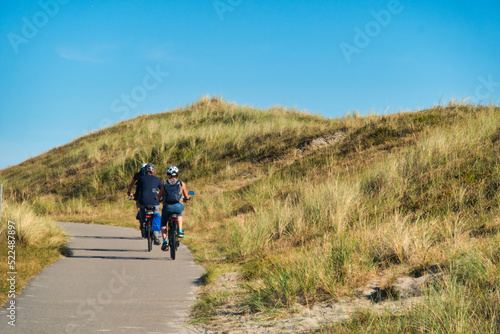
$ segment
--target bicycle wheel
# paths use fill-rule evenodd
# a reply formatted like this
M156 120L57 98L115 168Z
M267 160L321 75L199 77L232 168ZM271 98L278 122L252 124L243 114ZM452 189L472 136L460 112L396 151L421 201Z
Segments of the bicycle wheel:
M153 231L152 233L151 227L149 223L149 221L146 225L146 230L148 246L148 252L150 252L152 250L153 236L152 237Z
M172 260L175 260L176 252L176 245L177 241L176 234L176 226L175 221L171 221L170 223L169 230L169 235L170 251L170 255Z

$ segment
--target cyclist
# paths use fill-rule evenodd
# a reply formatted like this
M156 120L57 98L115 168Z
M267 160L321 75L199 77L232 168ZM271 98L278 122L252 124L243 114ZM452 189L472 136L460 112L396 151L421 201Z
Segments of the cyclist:
M145 206L154 206L154 212L157 213L159 212L160 203L157 199L157 196L160 189L162 189L162 184L159 178L154 175L155 168L152 164L148 164L145 168L145 175L139 177L137 181L136 187L136 191L137 201L140 209L139 212L139 218L142 236L145 237L144 225L145 219ZM159 236L155 234L155 243L159 245Z
M146 175L145 174L145 168L147 165L147 163L142 163L139 171L135 173L128 187L127 192L128 197L134 197L135 202L136 200L136 204L137 212L136 219L139 220L139 211L140 207L136 197L130 193L133 187L136 183L140 176Z
M140 176L146 175L145 174L145 167L149 164L145 163L142 163L139 171L135 173L130 183L129 184L127 191L127 195L130 197L132 197L131 191L133 187L136 183Z
M185 183L178 179L179 169L175 166L171 166L167 168L166 173L168 178L164 183L156 199L159 200L163 197L163 204L161 224L161 230L163 238L163 243L161 247L162 250L168 250L167 229L168 222L171 213L178 213L178 218L179 231L178 234L179 238L183 238L184 236L182 221L182 213L184 209L184 205L182 203L182 196L186 201L190 199Z

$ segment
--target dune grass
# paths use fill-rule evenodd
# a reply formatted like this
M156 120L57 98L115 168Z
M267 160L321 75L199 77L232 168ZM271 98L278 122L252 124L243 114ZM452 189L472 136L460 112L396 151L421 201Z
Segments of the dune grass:
M207 251L205 259L225 257L226 261L238 263L246 274L248 295L247 302L253 311L262 311L293 307L297 303L309 305L319 300L340 297L347 294L376 276L418 275L437 265L455 274L456 263L466 263L475 249L493 245L498 238L499 223L498 218L498 128L500 117L498 108L459 107L443 109L454 122L445 123L439 122L423 128L416 140L391 152L374 152L371 148L355 151L356 158L345 154L345 143L314 153L313 161L322 160L322 164L310 165L310 172L303 173L304 165L310 164L306 158L267 175L250 185L235 192L223 193L207 202L201 202L193 213L197 223L194 233L216 229L217 250ZM493 284L457 293L458 312L477 317L478 328L486 328L496 322L497 311L477 314L475 309L466 307L474 302L473 295L478 292L487 301L495 300L496 292L489 293ZM472 328L455 322L456 313L445 313L427 321L448 321L442 329L466 331ZM452 275L450 283L434 294L429 303L463 288ZM491 251L478 257L491 264L489 276L498 271L496 256ZM348 168L338 168L338 161L329 157L337 155L354 160ZM477 284L477 275L462 275L462 285ZM220 224L214 225L203 217L216 217ZM385 324L385 318L379 321L378 332ZM213 212L215 203L222 210ZM371 163L365 166L361 165L366 159ZM444 313L449 305L441 305ZM397 140L406 134L402 130ZM424 327L415 331L428 331Z
M29 279L34 276L47 265L59 258L65 249L66 237L62 230L54 224L51 220L37 216L31 208L26 204L6 203L4 200L0 220L0 250L2 253L0 267L0 303L5 302L10 294L10 285L7 279L13 275L8 275L9 272L15 272L16 294L20 292Z
M471 249L468 253L453 259L450 264L444 272L444 278L426 289L421 303L416 304L408 310L395 314L386 313L380 314L370 310L358 311L351 320L325 326L313 333L459 333L500 333L500 296L497 288L499 283L499 273L498 260L492 263L492 259L498 259L499 244L498 236L490 240L481 242L476 249Z
M141 162L153 162L161 176L168 165L175 164L181 168L181 178L198 194L186 210L186 242L207 270L206 285L196 309L198 319L217 319L219 306L232 296L212 292L218 276L236 270L243 278L243 291L234 292L246 312L273 312L277 310L293 310L297 303L309 306L324 300L337 300L377 277L386 277L388 284L400 275L420 276L430 268L441 268L446 279L429 288L424 304L399 315L360 313L351 321L325 328L323 332L466 332L475 326L482 330L491 329L498 320L496 282L498 270L499 193L500 111L498 107L455 104L417 112L403 112L391 115L358 117L355 113L339 119L327 119L302 112L275 107L263 110L228 103L218 98L204 98L188 107L161 114L143 116L94 133L21 164L0 172L9 200L30 203L36 212L53 217L98 223L135 226L135 209L125 198L126 186ZM473 319L468 323L457 316Z

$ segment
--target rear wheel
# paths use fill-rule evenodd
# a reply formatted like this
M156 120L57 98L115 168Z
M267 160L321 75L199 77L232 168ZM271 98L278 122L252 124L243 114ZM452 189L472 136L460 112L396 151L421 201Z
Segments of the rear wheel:
M176 225L174 221L171 221L169 229L169 237L170 251L171 259L174 260L175 260L177 246L176 229Z
M151 229L150 223L148 221L146 224L146 230L148 246L148 251L149 253L152 249L153 237L153 233Z

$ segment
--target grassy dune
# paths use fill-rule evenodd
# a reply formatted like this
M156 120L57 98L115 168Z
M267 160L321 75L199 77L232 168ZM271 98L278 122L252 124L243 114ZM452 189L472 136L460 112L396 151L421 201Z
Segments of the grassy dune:
M236 296L248 313L260 312L293 311L297 303L310 306L319 301L339 299L376 277L384 277L388 288L398 276L419 276L431 268L439 268L446 278L430 287L423 304L399 315L357 314L351 321L325 328L321 332L494 332L498 330L499 308L498 287L499 267L499 192L500 108L462 105L440 106L424 111L362 117L353 114L340 119L329 119L277 107L261 110L225 102L217 98L205 98L185 108L161 114L140 117L97 132L0 172L9 201L32 203L36 212L54 217L99 223L135 226L134 209L125 199L126 185L142 161L152 162L162 174L169 164L180 166L181 177L198 194L187 210L186 241L206 270L206 287L196 308L197 318L208 321L218 317L218 307ZM220 274L238 271L244 278L244 290L229 294L210 289Z
M34 276L47 265L51 263L60 257L65 248L66 238L62 230L48 219L37 216L27 204L20 204L3 202L2 211L0 218L0 251L3 259L0 263L0 303L5 302L12 293L10 289L10 285L7 280L10 276L7 272L16 272L16 293L19 293L22 287L26 284L28 280ZM14 242L8 236L14 237ZM10 262L13 267L8 266ZM12 255L14 258L7 257Z

